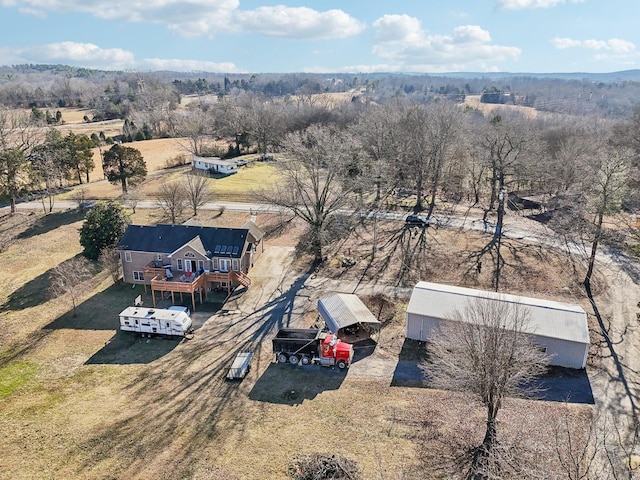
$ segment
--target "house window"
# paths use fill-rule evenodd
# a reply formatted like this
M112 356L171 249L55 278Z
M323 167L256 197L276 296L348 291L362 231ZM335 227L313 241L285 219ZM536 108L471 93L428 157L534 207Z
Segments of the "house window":
M125 250L124 255L125 262L132 262L131 253L130 251L126 251Z
M212 267L214 271L220 270L219 269L219 262L217 258L213 258L215 259L212 259Z
M200 260L198 260L197 263L197 267L199 271L204 271L204 261Z
M238 261L237 259L233 259L232 262L232 268L234 271L238 271L239 270L238 265Z
M133 275L134 280L139 281L144 281L144 276L142 271L135 271L134 270Z
M177 260L176 258L177 266L177 270L183 271L183 260L179 258Z
M188 258L195 258L195 254L191 252L185 252L185 257Z
M158 253L157 255L156 253L156 260L158 261L162 261L162 254Z

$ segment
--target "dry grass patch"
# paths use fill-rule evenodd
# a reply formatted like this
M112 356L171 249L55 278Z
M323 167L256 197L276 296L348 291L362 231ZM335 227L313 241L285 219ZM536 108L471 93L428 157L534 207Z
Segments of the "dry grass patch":
M92 288L82 299L75 318L65 298L50 299L44 294L50 270L79 253L78 232L82 218L77 212L37 217L26 227L14 226L16 239L0 256L6 275L0 277L3 299L0 361L7 380L6 395L0 399L0 470L6 478L105 478L158 479L195 478L286 479L288 467L296 455L335 452L357 461L365 478L452 478L460 452L482 439L485 412L463 395L418 388L390 387L388 379L370 378L318 367L300 368L273 364L267 331L263 348L257 350L252 370L241 383L224 381L225 370L238 347L238 328L263 328L258 314L227 325L224 316L215 317L199 335L188 341L137 338L117 331L117 313L143 289L126 285L112 287L106 274L96 275ZM552 422L565 406L541 401L509 401L501 413L501 436L520 439L550 476L559 470L553 453ZM456 279L451 256L477 241L459 232L439 230L436 237L445 252L440 280ZM251 217L249 213L227 212L204 212L196 218L202 224L238 226ZM340 277L370 275L360 267L367 254L366 236L350 246L360 262L351 270L331 265L325 272ZM383 310L392 328L384 330L386 355L401 345L400 322L391 310ZM301 225L294 223L266 241L295 243ZM132 219L141 224L154 223L158 212L139 209ZM375 277L381 282L389 279L379 266ZM267 215L259 214L256 223L266 225ZM583 428L579 415L574 428ZM554 279L548 274L540 282ZM310 312L314 303L305 302Z

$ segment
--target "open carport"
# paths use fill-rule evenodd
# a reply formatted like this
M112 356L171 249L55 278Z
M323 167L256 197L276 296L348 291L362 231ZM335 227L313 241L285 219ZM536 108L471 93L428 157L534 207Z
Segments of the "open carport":
M340 330L351 327L362 326L367 330L380 328L380 323L357 295L340 293L325 297L318 300L318 311L331 332L337 334Z

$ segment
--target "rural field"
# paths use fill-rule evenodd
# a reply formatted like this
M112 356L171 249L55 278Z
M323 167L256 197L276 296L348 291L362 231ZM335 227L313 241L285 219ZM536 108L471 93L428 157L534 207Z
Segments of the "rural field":
M116 283L96 265L93 278L78 286L75 311L69 297L50 295L51 276L82 252L78 236L84 214L73 208L44 215L39 205L0 217L1 260L5 274L0 277L0 404L0 479L172 479L217 480L287 479L289 466L300 454L340 454L357 462L364 479L399 480L460 477L461 459L483 440L487 412L467 395L428 388L425 346L405 339L405 312L412 285L422 280L491 290L492 268L477 268L472 259L491 237L479 228L438 226L421 231L404 228L404 218L416 197L408 197L385 206L397 220L349 219L324 252L327 261L314 271L311 257L300 251L307 239L302 223L274 215L225 209L184 212L178 221L210 226L238 227L251 218L267 232L265 251L249 274L252 287L235 291L224 303L213 297L196 307L193 317L197 328L192 339L141 338L118 330L118 314L140 294L146 306L153 302L147 289ZM545 479L565 478L556 453L555 426L567 424L572 433L583 436L593 415L593 401L618 409L627 399L612 360L606 356L595 315L589 316L592 341L587 374L560 373L559 389L538 400L509 399L499 416L501 446L512 449ZM355 361L347 372L313 366L295 367L272 362L271 339L279 327L310 327L318 321L317 299L336 292L357 293L378 315L383 328L370 339L355 337ZM516 294L581 304L588 312L593 311L583 292L584 262L560 252L554 245L509 239L505 243L501 289ZM155 201L162 182L182 179L192 173L183 139L159 139L126 144L141 151L150 173L138 189L140 200ZM617 328L634 315L638 289L631 279L634 268L603 259L591 286L607 320ZM278 182L277 162L257 162L254 154L235 176L209 178L213 203L254 202L254 193ZM71 188L55 200L76 200L81 189L86 200L120 199L121 188L104 180L98 148L90 183ZM83 111L63 110L62 133L119 132L122 126L112 122L83 123ZM247 347L255 351L251 372L242 382L227 382L224 375L236 352ZM472 227L482 223L480 209L440 201L434 217L463 219ZM517 213L507 212L506 228L542 237L553 232ZM130 220L137 225L169 221L157 208L137 208ZM558 401L580 380L592 398L569 403ZM630 368L640 362L625 342L623 354ZM326 102L348 101L351 95L322 98ZM471 95L468 104L478 108Z
M308 261L292 253L301 230L294 227L268 237L265 252L250 274L254 282L249 290L233 296L224 306L207 303L196 307L203 324L191 340L140 339L118 331L117 314L139 294L150 304L150 296L139 286L116 285L101 271L83 287L76 317L67 298L52 298L47 294L51 270L79 254L78 232L83 216L74 210L45 215L23 213L2 219L2 228L13 232L16 240L0 254L6 275L0 278L3 328L0 334L0 449L0 479L68 478L73 479L235 479L287 478L288 466L297 455L307 453L341 454L357 461L366 479L426 478L450 478L460 453L483 438L485 412L462 395L423 388L397 380L395 371L400 361L419 361L420 354L404 341L404 310L408 289L390 287L392 280L376 272L383 264L366 266L362 237L342 243L330 256L337 260L346 251L362 261L348 271L333 260L318 275L308 276ZM315 300L329 292L354 290L365 298L372 292L383 292L391 301L373 351L356 349L356 361L347 373L313 366L296 368L272 363L269 338L279 326L309 326L316 320ZM523 449L527 458L551 472L559 472L554 453L553 424L569 415L576 429L588 421L592 407L558 402L511 400L504 408L501 425L505 439ZM431 259L448 274L432 273L424 279L454 280L451 259L480 239L440 229L433 240L450 246L446 254ZM566 266L550 256L546 268L539 267L534 290L556 298L569 287L559 281ZM236 350L250 346L257 351L249 376L238 384L224 381L225 370ZM211 212L198 215L201 224L236 226L249 219L249 213ZM133 223L157 222L160 212L145 209L132 216ZM381 238L393 237L396 224L380 225ZM274 219L260 214L255 221L269 229ZM526 292L521 277L512 276L510 282Z

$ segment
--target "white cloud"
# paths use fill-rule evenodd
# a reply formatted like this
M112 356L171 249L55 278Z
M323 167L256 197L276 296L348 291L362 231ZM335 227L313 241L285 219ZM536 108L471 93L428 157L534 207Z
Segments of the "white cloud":
M109 70L161 70L184 71L201 71L231 73L246 73L231 62L217 62L183 59L170 59L152 58L137 60L132 52L120 49L103 49L93 44L70 42L61 42L44 45L37 45L19 49L4 47L0 47L0 64L41 63L59 63L90 68Z
M42 45L25 48L21 52L22 56L35 57L42 63L61 62L75 64L81 64L88 67L95 66L108 66L112 69L130 68L134 62L134 56L132 52L120 49L103 49L93 44L87 43L65 42L59 42L46 45Z
M344 38L358 34L365 28L363 24L341 10L330 10L321 12L305 7L288 7L280 5L271 7L261 7L254 10L236 12L235 17L236 23L243 31L260 33L267 36L308 39L319 39Z
M238 69L234 63L230 62L215 63L215 62L193 60L171 59L163 59L153 58L151 59L145 59L140 63L142 68L154 71L161 70L194 72L195 71L230 73L247 73L246 71Z
M382 43L408 41L419 41L422 36L422 31L420 21L416 18L404 14L402 15L385 15L374 22L373 26L376 30L376 40Z
M497 6L502 9L509 10L533 9L540 8L549 8L568 3L581 3L585 0L496 0Z
M432 34L422 29L419 20L405 15L385 15L373 23L376 33L376 42L373 47L373 53L389 64L392 71L441 72L480 69L484 71L492 71L498 69L493 63L509 60L517 60L521 53L520 48L491 44L491 34L477 25L468 25L456 27L450 35Z
M258 8L254 10L240 10L240 0L145 0L0 0L0 6L19 8L21 12L32 15L44 16L50 12L77 12L84 13L106 20L162 24L177 34L187 37L204 36L213 36L220 33L246 32L278 37L314 39L343 38L358 34L364 29L365 25L341 10L319 11L304 7L289 7L282 5Z
M615 38L607 40L598 40L594 39L578 40L567 38L553 38L552 43L557 49L578 48L595 51L593 58L597 61L613 61L625 65L634 65L636 61L640 56L634 43L624 40Z
M634 43L624 40L615 38L607 40L598 40L592 39L582 40L578 40L567 38L555 38L551 41L555 47L559 49L574 48L582 48L599 51L604 51L616 54L627 54L636 52L636 47Z
M182 0L135 0L129 1L117 0L0 0L0 6L9 7L18 7L21 11L41 15L50 12L76 12L87 13L97 18L138 22L164 23L168 24L179 23L185 19L195 19L204 17L212 19L219 18L229 18L230 14L239 7L239 0L190 0L186 2Z
M553 45L558 49L565 49L570 48L577 47L581 46L581 41L568 38L554 38L552 41Z

